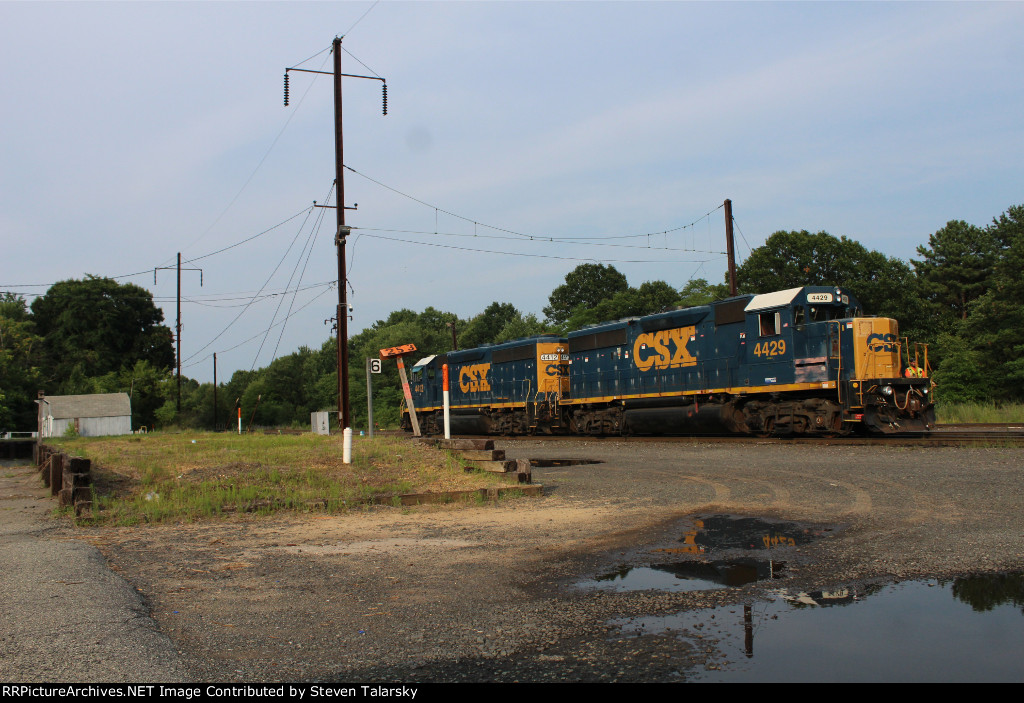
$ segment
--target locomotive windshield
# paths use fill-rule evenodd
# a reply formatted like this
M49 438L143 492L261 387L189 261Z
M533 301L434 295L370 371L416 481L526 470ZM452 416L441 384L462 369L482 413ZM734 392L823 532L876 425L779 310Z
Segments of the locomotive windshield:
M858 306L832 305L809 305L806 312L803 305L796 305L793 314L794 324L799 325L809 322L823 322L831 320L847 319L862 316L862 312Z

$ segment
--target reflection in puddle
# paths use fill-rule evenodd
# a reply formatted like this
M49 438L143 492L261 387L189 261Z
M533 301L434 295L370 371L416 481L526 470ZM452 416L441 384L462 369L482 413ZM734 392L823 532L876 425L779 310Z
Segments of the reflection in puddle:
M772 602L684 612L669 616L616 621L624 636L674 636L692 643L701 650L717 652L696 679L706 681L810 682L815 681L1024 681L1024 622L1024 579L1020 573L963 578L950 582L909 582L893 586L782 594Z
M746 550L762 550L783 547L793 547L811 542L833 532L832 528L816 527L801 523L750 517L740 517L725 515L716 515L694 519L692 528L686 531L679 541L682 546L662 548L654 551L670 553L701 554L733 549Z
M669 546L651 549L649 553L659 555L658 563L642 566L624 565L612 571L578 584L582 588L621 591L661 590L674 592L706 590L741 586L758 581L787 577L786 562L778 551L806 544L831 532L833 528L811 526L807 524L760 518L713 515L693 519L678 541ZM712 553L723 554L732 558L708 559ZM776 558L765 558L761 555L770 550ZM666 562L667 558L678 555L678 561Z
M785 562L768 560L743 559L729 561L688 561L639 567L622 567L614 571L577 584L583 588L623 591L658 590L675 592L705 590L726 587L736 587L761 580L785 577Z

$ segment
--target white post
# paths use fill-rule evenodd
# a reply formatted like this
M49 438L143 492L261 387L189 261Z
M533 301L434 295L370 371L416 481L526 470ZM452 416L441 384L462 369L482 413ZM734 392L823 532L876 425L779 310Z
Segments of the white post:
M241 406L239 404L238 411L238 434L241 435L242 425Z
M451 439L450 422L449 382L449 375L448 364L442 365L443 377L443 392L444 432L446 441Z
M351 464L352 442L352 428L345 428L343 432L343 463L347 464Z

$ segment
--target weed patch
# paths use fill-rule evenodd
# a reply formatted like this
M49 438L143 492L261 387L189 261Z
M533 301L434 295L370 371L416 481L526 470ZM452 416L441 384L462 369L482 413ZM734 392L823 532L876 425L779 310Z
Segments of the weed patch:
M84 522L95 524L134 525L142 523L187 522L243 513L266 515L282 510L302 512L339 512L373 504L400 506L402 494L474 490L505 485L515 480L501 475L464 471L462 464L443 451L412 444L398 437L358 438L353 443L352 464L342 464L342 438L313 435L238 435L211 433L164 434L154 432L140 437L64 438L56 441L70 453L93 459L93 510Z

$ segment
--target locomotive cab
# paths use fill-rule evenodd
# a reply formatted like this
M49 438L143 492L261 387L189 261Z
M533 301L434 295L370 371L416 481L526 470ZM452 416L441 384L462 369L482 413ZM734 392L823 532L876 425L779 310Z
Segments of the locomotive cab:
M778 387L771 404L759 399L744 405L747 427L754 432L833 432L844 433L859 430L884 433L929 430L934 424L934 410L931 403L928 379L921 377L905 378L902 373L906 351L900 341L897 323L894 319L864 316L859 302L847 291L839 287L810 286L754 296L747 305L747 360L751 375L750 386ZM784 400L799 392L799 402Z
M793 331L794 369L799 380L817 382L834 390L834 397L842 409L842 429L887 433L930 430L934 424L934 410L930 396L930 381L921 374L905 377L902 370L909 365L909 352L899 338L898 323L895 319L864 316L859 304L849 292L839 287L804 287L793 299L790 306Z

